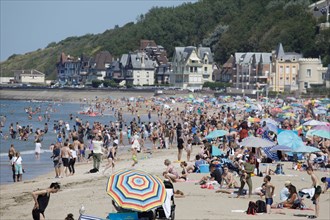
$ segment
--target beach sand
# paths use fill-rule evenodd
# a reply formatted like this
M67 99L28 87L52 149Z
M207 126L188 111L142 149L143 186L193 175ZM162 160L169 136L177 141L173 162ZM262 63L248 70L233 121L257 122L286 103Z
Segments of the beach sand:
M315 211L305 210L273 209L272 212L284 212L285 214L266 214L251 216L241 212L246 210L250 200L257 200L261 198L255 194L251 199L245 198L230 198L230 194L223 194L215 193L215 190L206 189L202 189L194 183L203 176L208 174L190 174L188 182L178 183L174 183L174 188L184 192L185 198L175 198L176 208L176 219L302 219L302 217L297 217L293 214L302 215L312 215ZM115 211L111 204L111 199L106 192L106 186L111 170L109 170L104 177L101 173L88 174L84 174L93 167L91 162L77 165L75 176L65 177L60 180L62 188L58 193L52 195L47 209L45 213L47 219L64 219L68 213L72 213L77 220L81 203L85 206L86 214L105 218L111 212ZM32 208L34 204L31 194L32 190L47 188L54 180L54 173L50 173L32 180L19 183L0 186L1 196L0 215L0 219L30 219ZM165 169L163 163L164 159L168 158L174 161L176 157L176 149L169 149L167 150L159 150L153 154L149 159L142 153L138 154L139 162L135 168L143 170L156 175L162 178L161 174ZM291 163L285 163L285 175L272 176L272 183L276 186L275 193L274 202L279 202L279 192L283 187L284 181L290 180L298 189L311 186L311 181L306 172L294 171L290 169ZM320 219L329 219L330 192L321 195L321 203ZM129 152L119 155L121 159L116 165L116 170L124 168L130 168L132 163ZM263 178L259 177L253 177L253 188L259 187L262 183ZM316 175L320 178L330 174L325 172L316 171ZM305 204L310 208L314 209L311 200L305 198ZM177 170L180 171L179 163L173 163ZM265 170L266 166L261 166L261 170ZM106 161L104 160L101 166L105 165Z
M92 162L90 163L76 164L76 175L55 180L53 172L43 175L31 180L13 184L0 185L0 219L33 219L31 214L34 204L31 192L35 190L47 188L54 181L60 181L61 185L61 190L57 193L51 195L50 201L45 213L46 219L63 219L71 212L77 220L79 216L79 210L82 203L86 210L85 214L106 218L109 213L115 211L111 204L111 199L106 192L106 186L111 170L104 176L100 173L84 174L92 168ZM187 182L173 184L175 189L181 190L185 194L184 198L175 198L176 207L176 219L293 219L306 219L306 215L313 215L315 211L307 210L273 209L273 214L260 214L253 217L242 212L247 211L247 207L250 200L256 201L261 197L254 195L251 199L245 198L230 198L230 194L223 194L215 193L215 190L206 189L202 189L195 183L207 174L190 174ZM100 98L107 98L110 96L115 98L136 96L151 97L152 93L145 93L115 92L99 92L37 91L29 91L1 90L1 99L29 99L44 100L59 99L77 101L81 98L94 99L96 95ZM142 153L138 154L139 162L135 168L140 169L159 176L163 179L161 175L166 168L163 163L164 159L176 160L177 150L175 147L174 149L160 150L152 154L150 158ZM302 172L289 169L292 163L285 163L284 168L286 175L281 175L273 176L271 181L275 186L275 193L274 202L279 202L279 192L284 186L284 181L289 180L299 189L311 186L312 182L306 171ZM322 194L320 200L320 215L319 219L330 219L330 191L325 194ZM122 159L116 163L116 170L130 167L132 163L130 152L124 151L118 155ZM261 185L264 178L258 177L252 177L253 185L253 190ZM329 172L315 171L319 179L323 176L329 176ZM305 199L305 204L310 208L315 209L310 199ZM177 170L180 171L179 163L173 163ZM106 165L106 160L104 160L100 167ZM263 172L267 166L261 166ZM275 212L282 212L285 214L275 214ZM195 148L193 154L199 151ZM184 151L183 158L187 157ZM238 177L235 177L238 182Z

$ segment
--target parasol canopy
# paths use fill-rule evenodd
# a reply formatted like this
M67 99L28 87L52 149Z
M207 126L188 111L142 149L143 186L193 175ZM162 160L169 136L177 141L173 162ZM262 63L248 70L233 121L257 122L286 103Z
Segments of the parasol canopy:
M274 143L268 140L252 136L250 137L244 138L239 144L239 145L247 147L255 147L257 148L262 147L267 147L274 146Z
M297 133L291 130L284 130L278 134L278 138L277 138L279 146L280 145L282 145L290 147L291 149L295 149L299 147L304 145L303 141L302 140L297 134Z
M160 206L165 202L166 196L166 190L164 185L161 179L156 176L147 173L139 170L134 170L126 169L124 170L120 170L112 174L109 178L106 189L107 192L112 198L121 208L133 210L141 212L147 211Z
M215 130L211 132L204 138L208 139L212 139L223 136L228 134L228 131L222 130Z

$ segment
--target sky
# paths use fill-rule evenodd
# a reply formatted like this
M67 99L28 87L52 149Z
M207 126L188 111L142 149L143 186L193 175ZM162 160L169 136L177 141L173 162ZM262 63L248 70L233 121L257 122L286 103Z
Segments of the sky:
M185 2L197 2L197 0L123 0L28 0L0 0L0 60L4 61L10 56L14 54L22 54L44 48L51 42L58 42L70 36L81 36L87 34L95 34L102 33L108 29L113 29L116 24L120 27L129 22L135 22L138 16L146 13L153 7L167 7L178 6Z

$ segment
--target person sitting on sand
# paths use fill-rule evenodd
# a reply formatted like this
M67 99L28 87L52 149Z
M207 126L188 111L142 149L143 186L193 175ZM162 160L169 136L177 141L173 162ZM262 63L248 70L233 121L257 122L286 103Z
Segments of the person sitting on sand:
M217 165L215 164L210 164L210 168L209 166L210 172L210 176L205 176L201 179L200 184L202 185L206 185L204 184L211 186L209 185L218 184L220 185L222 181L222 173L221 169L217 168Z
M182 161L180 164L181 167L188 173L192 173L195 169L195 165L191 164L192 165L187 165L189 164L185 161Z
M287 208L291 208L297 199L299 199L298 194L296 190L296 187L292 185L289 185L289 194L290 192L288 199L286 201L276 204L274 204L270 207L275 208L281 208L285 207Z
M195 161L194 170L193 172L199 172L200 170L200 165L208 163L203 159L202 159L200 155L198 153L195 157Z
M231 172L230 173L228 168L229 167L225 166L223 168L222 180L220 185L220 189L221 188L224 182L225 182L227 186L226 188L239 188L239 186L237 182L234 178L233 174Z
M180 178L178 172L175 170L173 165L172 165L170 160L168 159L167 158L164 162L164 165L167 166L166 171L162 173L164 177L172 182L175 182Z

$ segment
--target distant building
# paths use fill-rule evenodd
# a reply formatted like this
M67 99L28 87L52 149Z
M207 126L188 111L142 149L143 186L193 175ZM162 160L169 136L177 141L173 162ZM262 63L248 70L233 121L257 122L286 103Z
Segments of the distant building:
M272 69L270 80L270 91L284 92L285 89L290 92L298 90L298 81L299 63L299 59L302 58L302 54L300 54L293 52L285 52L281 43L280 43L272 54L272 58L275 68Z
M37 70L33 69L31 70L15 70L14 73L14 79L16 83L27 83L40 84L44 84L45 82L45 74Z
M325 82L325 74L327 70L327 68L322 66L322 64L321 59L317 58L300 58L299 61L298 81L299 85L299 92L304 93L306 93L308 88L311 88L312 85L317 86L324 86Z
M60 58L60 59L56 64L58 79L61 84L77 84L80 82L80 78L81 60L77 59L69 55L65 55L65 53L61 53Z
M235 56L229 59L226 64L227 72L228 75L232 74L232 79L233 87L239 89L245 89L256 90L268 87L268 81L269 75L272 71L273 66L272 65L272 54L264 52L250 52L244 53L240 52L235 54ZM233 58L233 64L231 65L232 60Z
M325 75L325 80L326 88L330 88L330 64L328 64L327 71Z
M0 77L0 84L11 84L15 82L15 78L13 77Z
M169 78L171 70L171 66L168 61L167 57L167 53L163 46L159 45L158 46L154 40L141 40L140 43L140 48L139 52L144 52L148 57L150 59L156 62L157 64L155 71L155 77L154 75L155 80L154 84L169 84Z
M205 81L206 82L212 82L213 64L213 56L209 47L199 47L189 46L187 47L176 47L173 58L172 67L172 71L170 75L170 83L178 87L185 89L201 89Z
M109 51L102 51L98 53L97 53L94 59L92 60L90 68L88 70L86 84L91 84L93 80L103 80L106 78L107 74L107 69L111 66L112 60L112 56Z
M151 59L147 56L145 52L134 52L136 53L123 54L120 62L121 62L123 70L123 74L127 84L140 85L138 86L149 85L154 85L155 79L155 70L158 65L157 62Z

